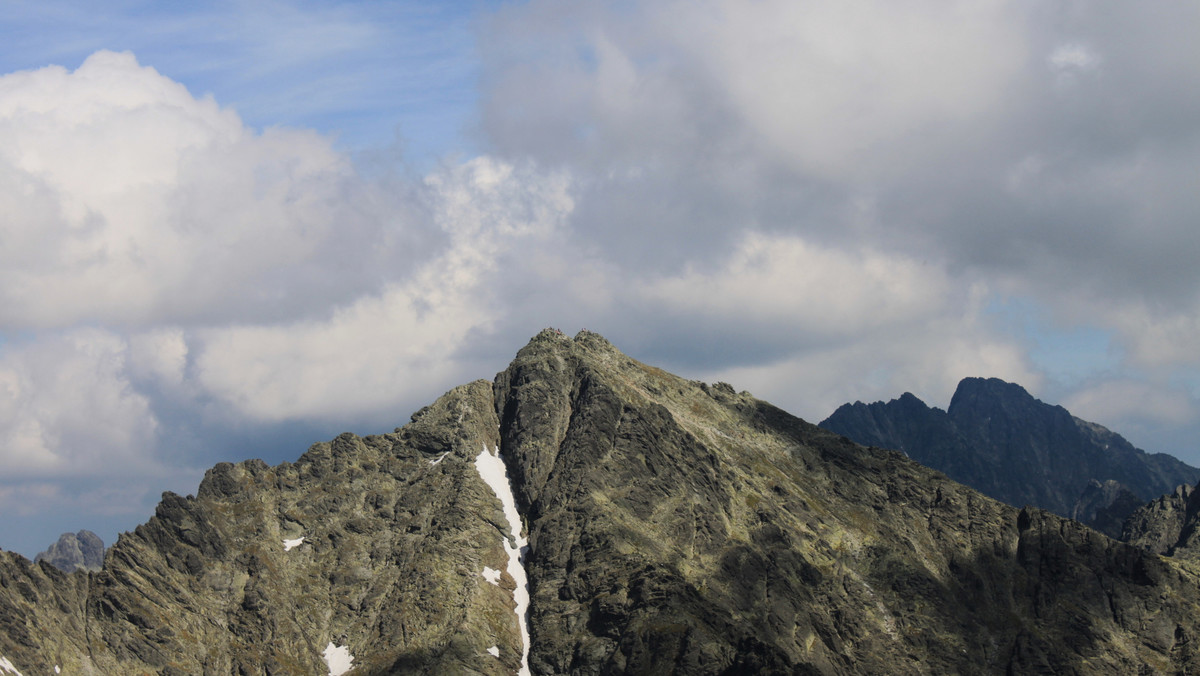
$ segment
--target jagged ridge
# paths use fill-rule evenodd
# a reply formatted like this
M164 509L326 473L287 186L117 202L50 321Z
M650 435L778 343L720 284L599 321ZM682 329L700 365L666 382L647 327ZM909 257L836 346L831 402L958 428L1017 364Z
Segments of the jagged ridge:
M329 640L352 650L356 673L512 673L518 668L520 640L508 576L494 586L481 573L506 564L500 535L508 528L498 500L470 465L481 447L499 445L527 532L532 672L561 674L638 673L1126 673L1196 670L1198 584L1191 567L1106 538L1044 511L1012 509L890 451L863 448L727 386L687 381L627 358L597 334L542 332L490 383L481 381L453 390L395 433L362 439L349 435L315 446L296 463L271 468L254 461L212 469L194 499L167 495L155 518L113 545L101 573L68 575L5 553L0 567L0 653L20 668L51 664L116 673L325 673L319 654ZM302 536L304 543L286 552L281 541Z

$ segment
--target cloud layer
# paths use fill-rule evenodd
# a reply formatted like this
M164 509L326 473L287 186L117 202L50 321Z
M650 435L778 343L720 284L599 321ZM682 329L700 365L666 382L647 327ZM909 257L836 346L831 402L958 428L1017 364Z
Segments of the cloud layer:
M764 373L774 358L828 364L812 344L844 327L850 344L871 344L874 332L893 332L906 355L880 349L844 377L866 383L869 373L913 373L906 365L929 363L926 347L966 356L971 344L997 348L948 372L1029 373L1029 351L1052 337L997 329L987 306L1017 300L1055 318L1042 329L1069 332L1083 326L1109 333L1120 352L1120 373L1091 375L1163 384L1162 370L1194 368L1200 355L1196 317L1200 315L1200 240L1193 235L1200 199L1197 167L1200 64L1183 27L1198 20L1198 9L1158 2L1147 8L1108 3L919 2L903 4L858 0L827 7L783 2L713 2L696 3L578 3L571 11L535 1L500 13L485 45L489 74L484 123L500 153L574 168L582 175L573 224L610 262L637 272L651 266L670 278L646 287L681 300L677 314L745 322L769 332L788 331L792 354L762 349ZM869 269L835 271L834 260L870 262L898 277L881 289ZM808 318L770 326L753 315L791 307ZM921 394L945 405L950 375ZM915 317L926 323L936 340L899 329ZM751 261L745 251L750 241L770 241L770 253ZM776 261L796 256L787 293ZM1104 409L1111 425L1126 419L1116 397ZM1046 383L1060 397L1084 383ZM898 378L888 383L893 395L917 386ZM762 383L773 393L806 386ZM735 298L744 287L763 291L753 299ZM730 338L730 353L752 343ZM918 264L922 275L903 278Z
M384 268L411 261L421 250L404 206L378 187L363 185L345 157L331 149L329 140L307 131L273 129L257 135L244 127L236 115L209 98L195 99L182 86L137 63L132 55L100 52L73 72L56 67L0 77L0 190L4 190L0 236L5 239L0 277L0 324L10 329L59 328L85 322L140 326L166 321L185 323L286 317L357 295L376 283Z
M1200 216L1200 69L1189 30L1200 9L1174 4L850 1L826 7L788 2L532 2L499 7L478 19L479 106L475 156L452 155L420 172L387 162L388 150L354 158L339 149L333 133L347 116L320 130L248 125L230 101L199 95L129 52L98 51L82 62L0 75L0 510L75 531L79 512L111 511L113 528L139 521L159 488L185 490L214 459L290 459L326 431L389 429L450 386L498 371L528 337L544 326L598 329L629 353L696 378L726 380L817 421L843 401L891 398L906 390L943 407L962 376L1002 376L1124 433L1151 449L1184 453L1200 424L1200 272L1195 224ZM293 54L295 63L322 63L313 111L379 71L337 70L348 44L387 43L355 2L328 13L285 2L287 34L304 34L329 18L331 42ZM1102 363L1059 368L1045 360L1076 334L1102 336L1112 350ZM249 45L235 35L236 54L257 54L244 78L291 71L286 40ZM17 534L0 530L0 545L36 551L53 537Z

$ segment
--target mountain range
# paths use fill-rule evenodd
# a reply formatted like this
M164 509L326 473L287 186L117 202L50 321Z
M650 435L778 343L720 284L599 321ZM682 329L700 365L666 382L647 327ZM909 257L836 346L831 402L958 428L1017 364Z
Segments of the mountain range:
M295 462L272 466L256 460L214 466L193 495L165 494L152 519L113 543L100 570L69 572L0 551L0 669L11 673L198 674L514 674L1189 673L1200 671L1200 570L1193 561L1114 540L1047 510L1007 506L897 452L854 443L724 384L689 381L629 358L595 332L569 337L549 329L535 336L498 375L454 388L390 433L361 437L349 433L313 446ZM1190 514L1190 495L1171 508Z
M961 381L946 411L930 407L909 392L890 402L844 404L819 425L862 444L902 451L913 459L994 498L1015 506L1033 505L1089 524L1114 537L1119 537L1124 519L1143 503L1172 492L1180 485L1193 486L1200 480L1200 471L1169 455L1146 453L1104 426L1078 419L1062 407L1038 401L1020 386L997 379L968 378Z

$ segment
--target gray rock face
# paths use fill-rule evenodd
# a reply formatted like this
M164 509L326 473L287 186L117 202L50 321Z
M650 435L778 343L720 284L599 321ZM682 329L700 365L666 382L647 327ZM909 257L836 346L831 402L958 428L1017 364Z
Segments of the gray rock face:
M533 581L531 665L536 673L1112 673L1167 669L1195 659L1180 647L1198 626L1186 608L1153 593L1169 588L1196 599L1196 576L1189 570L1042 511L1017 512L891 452L859 447L728 387L687 382L628 359L595 335L533 342L496 382L505 450L532 468L520 481L531 530L530 576Z
M67 573L80 569L96 571L100 569L104 559L104 544L100 537L88 530L82 530L77 533L63 533L55 543L35 557L35 562L45 561Z
M520 639L510 591L487 582L481 574L485 566L503 570L502 528L508 527L493 492L477 475L471 461L483 446L499 443L490 383L482 381L453 390L395 434L359 438L348 434L310 448L296 463L270 467L258 461L218 465L208 472L195 497L165 493L154 518L114 544L101 572L67 575L46 564L31 564L13 553L0 553L0 653L28 674L58 664L65 673L142 674L327 674L321 655L329 643L350 648L356 673L512 673L520 660ZM487 653L495 645L500 657Z
M1200 524L1200 495L1194 487L1182 485L1172 492L1139 507L1124 523L1122 538L1131 544L1159 554L1200 562L1200 535L1196 532Z
M1105 427L1073 417L1066 409L1038 401L1019 386L996 379L966 378L960 383L947 411L929 407L910 393L890 402L845 404L820 425L862 444L903 451L915 460L999 500L1015 506L1032 505L1069 517L1076 515L1081 499L1091 503L1098 497L1089 484L1116 481L1143 502L1154 499L1181 484L1194 485L1200 478L1200 471L1166 454L1147 454ZM1133 510L1134 504L1112 492L1108 504L1086 506L1078 513L1101 518L1103 522L1088 522L1109 532ZM1114 510L1130 510L1118 515Z
M507 573L494 585L481 573L506 566L502 538L507 526L499 501L471 464L483 446L500 446L529 539L531 669L537 674L1165 673L1198 671L1200 580L1190 564L1121 543L1045 511L1005 506L893 452L861 447L730 387L686 381L628 358L595 333L568 338L547 330L533 339L495 380L457 387L393 434L360 438L349 434L312 448L295 463L271 467L257 461L214 466L194 497L166 494L154 518L114 544L101 571L69 573L0 552L0 654L28 675L61 665L63 673L154 674L324 674L321 652L330 644L350 648L356 673L513 674L520 664L520 637Z
M1110 479L1102 483L1095 480L1091 480L1071 511L1070 517L1116 539L1121 539L1125 521L1130 515L1143 506L1144 501L1119 482Z

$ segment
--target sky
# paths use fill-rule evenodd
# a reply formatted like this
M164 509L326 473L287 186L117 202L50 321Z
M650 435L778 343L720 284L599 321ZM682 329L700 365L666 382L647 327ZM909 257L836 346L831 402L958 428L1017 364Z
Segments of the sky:
M495 375L540 328L597 330L633 357L697 380L728 382L816 423L844 402L890 400L907 391L943 409L963 377L1000 377L1128 437L1137 447L1200 461L1200 188L1200 4L1170 1L967 0L463 2L17 1L0 15L0 339L0 547L33 556L66 530L93 529L107 542L149 518L162 490L193 494L205 469L222 460L294 461L310 444L343 432L386 433L454 385Z

